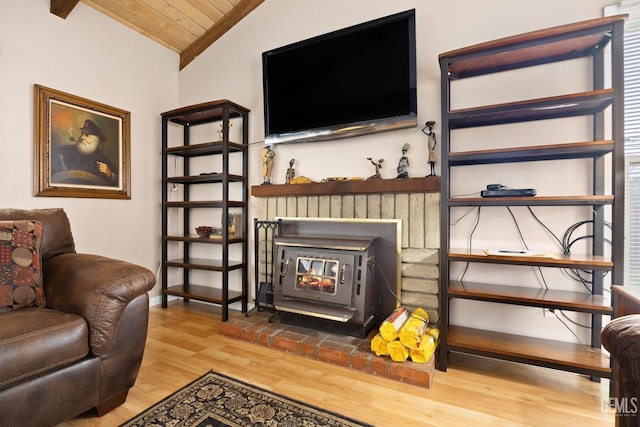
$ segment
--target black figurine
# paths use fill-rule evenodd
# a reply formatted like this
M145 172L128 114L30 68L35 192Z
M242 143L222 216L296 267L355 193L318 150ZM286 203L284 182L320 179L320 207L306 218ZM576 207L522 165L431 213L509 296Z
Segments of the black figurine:
M436 176L435 169L436 156L435 149L437 144L436 135L433 131L433 126L435 125L435 121L427 121L425 126L422 130L428 137L428 151L429 149L428 158L428 162L430 166L430 174L426 176ZM428 128L428 132L424 131Z
M407 150L408 152L409 144L405 143L402 148L402 156L399 161L399 163L397 167L397 173L398 173L396 178L408 178L408 173L407 169L409 165L409 161L406 155Z
M288 185L291 181L295 176L295 170L293 166L295 161L295 160L293 157L289 162L289 167L287 170L286 175L286 179L285 181Z

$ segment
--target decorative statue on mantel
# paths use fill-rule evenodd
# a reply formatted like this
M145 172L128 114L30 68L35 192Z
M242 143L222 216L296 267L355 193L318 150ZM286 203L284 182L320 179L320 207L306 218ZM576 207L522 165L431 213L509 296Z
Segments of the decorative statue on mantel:
M295 176L295 170L293 166L295 162L295 160L293 157L289 162L289 167L287 170L286 174L286 178L285 182L288 184L291 183L292 180Z
M222 123L220 124L220 128L221 129L217 130L218 137L220 142L221 140L222 142L224 134L223 136L224 123ZM230 130L233 125L233 123L230 122L229 124L229 128Z
M409 144L405 143L402 148L402 156L399 161L399 163L397 167L397 173L398 173L396 178L408 178L408 173L407 169L409 165L409 161L406 155L407 150L408 152Z
M262 153L263 163L263 185L267 185L271 184L273 164L275 155L275 153L268 144L263 149Z
M381 179L380 169L384 160L385 159L379 159L377 162L372 159L372 157L368 157L367 160L369 160L375 167L375 174L367 178L368 180L377 179Z
M436 156L435 149L437 144L436 135L433 131L433 126L435 125L435 121L427 121L424 128L423 127L422 132L426 134L428 138L427 142L428 146L428 162L430 166L430 174L426 176L436 176L435 169ZM428 128L428 132L424 131Z

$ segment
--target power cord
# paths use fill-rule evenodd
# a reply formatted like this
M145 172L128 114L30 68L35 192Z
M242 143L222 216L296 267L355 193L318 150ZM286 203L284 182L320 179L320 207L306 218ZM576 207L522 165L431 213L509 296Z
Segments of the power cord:
M527 207L529 211L534 218L549 234L553 236L560 245L565 255L569 255L571 246L576 242L588 238L593 238L593 235L582 236L572 240L571 237L574 231L581 226L586 224L593 223L593 220L580 221L570 226L565 232L561 241L539 218L538 218L531 207ZM561 320L556 311L569 322L579 327L591 330L590 326L583 325L570 319L562 310L548 309L574 336L578 342L590 351L596 351L590 347L581 342L577 336L565 321ZM581 283L587 291L592 292L592 282L579 274L581 270L573 269L562 269L563 272L570 278ZM611 229L611 224L605 221L604 225ZM605 239L606 242L611 243L609 239ZM538 267L542 276L544 280L540 267ZM610 290L605 288L605 291L610 292ZM548 288L545 281L545 287ZM585 269L581 271L587 272Z
M560 318L557 313L555 309L548 309L566 328L574 337L580 345L584 347L587 351L598 354L602 357L607 359L610 357L603 353L600 349L594 348L582 342L579 338L567 324L567 323ZM570 319L561 311L557 309L561 314L562 316L570 322L578 326L583 328L590 329L590 327L582 325Z
M586 220L584 221L580 221L570 226L564 233L562 241L563 253L567 255L571 255L571 248L576 242L588 239L593 239L594 235L592 234L586 234L576 238L572 238L574 232L583 225L593 224L594 220ZM583 277L581 273L589 275L593 274L589 270L567 269L565 272L569 277L583 284L583 285L590 293L592 289L592 281L587 278ZM611 223L606 221L602 223L611 230ZM611 240L607 238L604 238L604 242L611 244ZM604 272L605 276L608 272Z
M378 264L374 262L372 265L373 266L378 270L383 279L388 290L393 296L400 305L404 305L403 301L398 296L396 292L392 289L391 288L389 282L384 273L384 272ZM373 277L377 284L376 276L374 273Z
M507 209L512 218L517 231L524 249L529 250L528 246L521 231L520 227L514 214L510 207L506 206ZM541 267L539 266L534 267L538 272L541 281L545 289L549 289L547 282Z
M513 212L509 206L506 206L506 208L512 218L513 221L519 236L524 249L528 251L529 249L526 243L521 230Z
M557 237L538 217L530 206L527 207L532 216L558 243L566 255L571 254L571 246L578 241L589 238L593 238L593 235L580 236L574 239L571 238L576 229L585 224L593 223L593 220L581 221L569 227L565 232L562 240ZM599 351L583 343L567 323L567 321L581 328L590 329L590 326L583 325L570 319L562 310L548 309L565 327L575 338L579 344L589 351L600 354L604 357L608 357ZM588 291L591 292L590 286L591 282L581 276L579 270L563 269L564 272L571 278L583 284ZM523 247L527 250L529 250L516 217L511 208L507 205L507 209L514 223ZM473 235L479 225L480 219L481 207L478 205L477 210L476 220L468 238L468 250L471 251ZM545 289L549 289L545 276L541 267L537 265L537 269ZM474 211L476 207L472 207L450 225L456 225L464 218ZM465 266L460 278L462 284L470 263L466 262ZM611 230L611 224L605 221L604 224ZM605 242L611 243L610 239L604 238ZM560 318L561 315L566 321ZM609 288L605 290L610 292ZM560 316L556 312L560 312Z
M473 235L478 226L480 221L481 208L479 205L477 208L476 221L473 227L469 236L468 243L468 249L470 253L470 250L471 252ZM461 275L460 280L461 284L464 280L464 277L470 265L470 262L466 262L464 269Z
M527 207L533 217L550 235L558 242L561 247L564 247L562 243L558 237L539 219L530 206Z
M173 208L167 208L167 233L169 232L171 223L171 215ZM172 190L168 194L168 201L170 201L172 193L176 192L178 190L178 186L174 183L172 183ZM156 278L159 278L161 273L162 267L162 260L159 264L156 275ZM173 166L174 169L173 174L177 169L177 156L175 156Z
M476 210L476 207L475 207L470 208L470 209L457 219L454 222L450 223L450 226L454 226L456 225L469 214Z

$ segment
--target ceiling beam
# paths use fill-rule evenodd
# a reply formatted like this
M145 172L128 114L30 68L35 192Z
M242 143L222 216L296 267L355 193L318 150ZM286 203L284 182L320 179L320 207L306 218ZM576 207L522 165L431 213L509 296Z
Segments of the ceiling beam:
M226 14L201 36L180 53L180 71L185 67L212 44L236 24L253 10L261 4L264 0L241 0L230 12Z
M80 0L50 0L50 13L65 19L74 8Z

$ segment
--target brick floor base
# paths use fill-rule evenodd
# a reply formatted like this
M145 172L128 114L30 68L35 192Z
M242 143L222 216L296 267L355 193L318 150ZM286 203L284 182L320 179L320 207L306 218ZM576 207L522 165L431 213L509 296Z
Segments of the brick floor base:
M409 361L405 362L392 362L389 357L378 357L370 349L370 340L378 331L372 331L367 338L362 339L355 337L333 334L297 326L282 324L277 318L273 323L269 322L270 313L253 311L249 316L245 316L232 318L222 324L222 332L224 336L240 339L317 360L354 369L375 375L426 388L430 388L435 372L434 356L425 365Z

